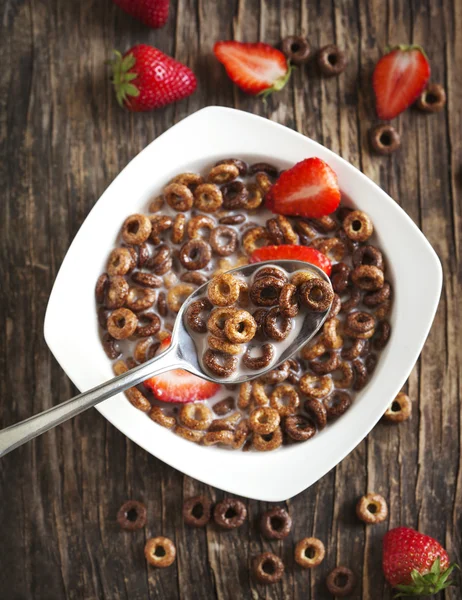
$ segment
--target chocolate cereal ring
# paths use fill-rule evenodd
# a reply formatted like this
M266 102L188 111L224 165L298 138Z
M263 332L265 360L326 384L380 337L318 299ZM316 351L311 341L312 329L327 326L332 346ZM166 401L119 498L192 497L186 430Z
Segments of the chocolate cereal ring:
M368 291L375 291L380 289L384 284L384 275L382 270L375 266L371 265L360 265L353 270L352 275L352 280L360 289Z
M214 252L220 256L229 256L235 252L238 244L238 237L236 232L232 229L223 225L214 228L211 232L209 242Z
M288 384L283 384L276 387L271 394L270 399L270 407L276 410L281 417L287 417L295 413L299 407L300 401L299 396L294 387ZM282 401L286 399L286 403Z
M304 346L301 351L301 355L303 359L310 361L320 356L325 353L327 349L322 340L318 339L315 343L312 342Z
M300 299L307 305L309 309L315 312L323 312L329 309L333 299L334 294L329 284L322 279L314 278L302 284L300 288Z
M160 346L160 342L154 342L153 337L147 337L138 341L133 352L134 358L138 364L144 363L145 362L153 357Z
M137 409L143 412L147 412L151 409L151 405L149 401L136 387L132 387L125 391L125 395L131 404ZM128 368L133 368L134 365L129 365L129 359L126 360L128 361L120 360L113 364L113 371L116 376L126 373L130 369Z
M173 244L180 244L184 238L186 223L186 218L184 214L180 213L176 215L176 216L172 226L171 240Z
M166 231L172 227L173 221L172 217L165 215L157 215L150 217L152 228L150 239L155 245L160 244L161 240L161 236L164 231Z
M183 518L186 524L193 527L203 527L209 523L211 516L212 503L210 499L202 495L189 498L183 503Z
M150 213L154 213L159 211L163 206L164 202L164 198L161 196L157 196L159 197L156 197L150 202L148 210Z
M166 243L162 243L155 249L154 254L150 258L147 264L148 268L152 269L152 270L160 275L165 273L165 270L162 268L168 263L171 258L171 249Z
M402 422L406 420L411 416L412 408L412 403L408 395L403 392L400 392L388 408L384 415L385 419L390 422L397 423Z
M366 384L369 376L368 371L365 365L359 358L355 358L351 363L354 371L354 380L353 389L356 391L360 391ZM368 356L373 356L372 354Z
M167 302L168 307L172 312L177 313L189 295L193 294L194 288L192 284L181 283L173 287L168 290L166 302Z
M375 316L379 321L384 319L389 315L391 308L391 301L392 300L388 299L377 307L374 312Z
M347 315L346 323L349 330L360 333L364 333L369 331L375 328L375 324L376 322L374 317L372 314L360 311L356 311L351 313Z
M157 310L160 316L165 317L168 315L168 307L167 300L165 292L161 291L158 295L157 304Z
M388 517L388 509L386 501L381 495L373 493L369 493L360 498L356 506L356 513L358 518L362 521L369 524L374 524L382 522Z
M259 347L261 352L261 356L252 356L252 348L250 347L248 348L242 358L243 365L252 370L259 370L269 366L274 358L275 354L275 350L273 345L269 343L266 343Z
M326 585L328 590L333 596L342 597L349 596L353 591L356 585L356 577L350 569L339 565L330 572L326 580Z
M225 320L224 331L228 339L236 344L240 344L248 342L254 338L257 327L256 321L251 314L244 310L238 310Z
M200 286L206 283L208 279L206 275L198 272L199 271L189 271L181 274L180 280L186 283L191 283L197 286Z
M176 176L172 179L170 183L176 183L184 185L190 189L193 194L197 186L203 183L203 177L198 174L189 172L185 172Z
M332 286L335 292L340 293L346 290L350 283L351 268L346 264L342 262L338 262L332 266L331 276L330 277Z
M333 350L326 350L324 353L315 359L310 361L309 365L312 371L317 375L325 375L332 372L339 367L340 361L338 354Z
M239 159L231 158L227 158L229 159L224 159L217 162L215 165L216 166L223 164L236 166L238 168L239 174L241 177L245 177L247 174L248 165L243 161Z
M389 299L391 295L391 287L389 283L385 281L382 287L378 291L366 293L363 298L363 302L366 306L371 307L375 307L383 303Z
M250 403L252 388L252 384L249 382L245 382L241 384L240 383L237 403L239 408L244 410L248 408Z
M302 392L311 398L318 399L322 399L329 395L333 388L333 383L331 378L326 375L314 375L307 373L301 377L299 386Z
M111 315L108 317L107 324L108 333L115 339L118 340L125 339L134 334L138 324L138 319L132 311L126 308L120 308L113 311Z
M233 396L229 396L216 403L213 407L213 412L219 416L223 416L232 411L235 407L235 402Z
M278 411L273 408L267 407L260 407L255 409L250 413L249 420L249 425L253 432L258 433L263 435L271 433L277 429L280 423L280 415Z
M150 218L142 214L135 214L126 218L122 227L122 238L127 244L140 245L148 239L152 230Z
M117 522L121 528L130 531L138 530L145 526L147 513L145 505L139 501L131 500L127 500L120 508L117 514Z
M345 297L341 302L341 312L345 312L347 313L358 305L361 299L361 293L359 289L355 287L349 287L346 291L348 295L346 300ZM343 298L343 293L342 296Z
M374 348L379 351L383 349L387 344L390 336L391 330L390 323L386 320L380 321L376 330L376 336L373 341Z
M197 209L207 213L212 213L218 210L223 205L223 196L222 192L218 187L218 186L212 183L204 183L197 187L194 193L194 205Z
M138 315L138 322L137 327L135 332L137 336L145 338L151 336L156 335L160 329L161 323L159 316L153 312L146 312ZM147 325L142 325L143 321L147 321Z
M171 183L164 188L163 193L167 203L170 207L179 212L186 212L192 208L194 201L194 196L190 189L185 185L177 183Z
M284 281L276 277L267 275L259 277L252 283L250 290L250 297L254 305L267 307L278 305L280 293L284 285Z
M294 317L298 314L299 310L299 306L297 300L297 287L290 283L286 283L281 289L279 297L279 306L281 313L285 316L290 317Z
M291 278L291 283L297 287L298 288L299 287L304 283L310 281L314 279L317 279L317 277L313 272L309 271L299 271L295 273L294 273Z
M157 288L162 286L163 282L161 278L154 274L140 271L138 271L132 274L131 278L136 284L147 287L152 288Z
M271 179L266 173L262 172L258 172L255 176L257 186L262 192L264 196L271 188L273 184L272 180Z
M181 424L193 430L207 430L212 421L213 417L211 410L204 404L192 402L181 405L179 413L179 419Z
M255 210L261 206L264 199L264 195L260 188L254 183L248 183L246 187L246 191L245 198L243 202L243 207L248 211Z
M370 238L374 230L372 222L368 215L362 211L354 210L346 215L343 221L342 226L348 238L356 242L365 242Z
M346 248L344 242L340 238L334 237L329 238L320 238L313 240L312 245L313 246L329 258L329 259L337 261L342 261L344 257L346 252Z
M240 281L234 275L227 273L222 273L212 279L207 288L207 295L211 303L216 306L225 307L232 305L238 300L240 293Z
M219 430L210 430L205 434L202 442L204 446L212 446L216 445L231 446L234 444L235 438L234 433L231 431L221 429Z
M339 378L334 378L334 384L337 389L346 389L350 388L353 382L354 375L353 373L353 369L350 363L346 362L341 362L337 368L333 373L340 371L342 376Z
M342 336L338 331L342 325L340 321L335 318L326 321L323 327L322 341L326 348L333 349L338 349L342 347L344 341Z
M148 416L155 422L161 426L171 430L176 424L176 417L166 415L163 411L159 406L152 406L149 411Z
M268 231L272 244L276 245L280 245L284 243L284 237L283 232L276 218L271 218L266 221L266 228Z
M254 282L259 279L269 276L281 280L284 284L288 282L287 274L277 267L265 266L257 270L253 276Z
M187 226L187 233L190 239L204 237L203 232L206 229L210 231L216 227L216 223L214 219L210 216L201 214L193 217L188 221Z
M336 391L327 398L323 400L324 407L326 408L327 418L328 421L335 419L339 417L345 413L347 409L351 406L351 397L347 392L343 391Z
M119 345L113 337L106 333L102 338L102 342L103 348L107 356L112 360L118 358L121 354L121 350Z
M119 248L112 250L109 256L106 268L108 275L113 276L121 276L126 274L132 270L135 266L135 262L131 253L128 248L123 247Z
M313 398L309 398L305 401L304 406L305 411L313 418L318 429L320 431L326 427L327 423L327 413L326 409L324 405L320 400Z
M185 313L186 320L189 326L194 332L201 333L206 333L207 329L207 323L201 315L202 312L211 310L212 306L207 298L200 298L190 304Z
M275 306L269 310L266 316L264 326L266 334L268 337L276 341L281 341L287 338L292 328L292 319L282 314L279 306Z
M289 361L285 361L274 369L260 376L259 380L264 383L271 384L281 383L286 380L289 374Z
M268 434L260 434L255 432L253 433L252 442L254 449L260 451L270 451L274 450L278 448L282 445L283 439L282 431L279 426L276 430Z
M189 429L185 427L179 425L175 427L174 432L185 440L196 443L200 443L205 435L205 431L193 430Z
M313 568L319 566L325 557L325 547L322 541L317 538L311 537L307 537L299 541L295 547L294 556L296 562L303 568Z
M225 498L224 500L216 504L213 515L215 523L221 528L229 530L240 527L245 521L247 517L247 510L245 505L242 501L232 498Z
M125 304L128 308L134 312L138 312L143 311L149 308L153 305L156 298L156 292L150 288L138 287L131 287L127 295Z
M207 179L210 183L219 184L219 185L229 183L235 180L239 175L239 171L238 167L234 164L224 163L219 163L212 168L209 173Z
M363 245L356 248L352 255L352 260L354 268L361 265L372 265L378 268L383 270L384 265L383 260L383 256L380 250L374 246L370 245Z
M208 348L203 355L203 362L209 370L219 377L229 377L236 369L238 360L235 356L227 355L222 352Z
M295 65L300 65L306 63L309 59L311 55L311 46L306 38L299 36L289 36L284 38L281 45L281 50L290 62Z
M350 361L354 359L359 357L368 343L366 339L354 338L350 346L346 347L344 346L341 351L341 355L345 360Z
M104 304L107 309L114 309L121 308L125 303L129 289L129 284L123 276L110 276L106 289L105 301Z
M253 227L244 233L242 237L242 245L247 255L250 255L259 247L267 245L270 241L270 238L268 232L265 228L258 226Z
M152 566L159 568L165 568L171 565L175 561L176 555L176 549L174 543L168 538L159 535L158 537L152 538L147 541L145 545L144 551L146 559Z
M209 336L207 339L207 342L210 348L232 356L239 355L242 351L242 345L230 342L225 339L213 336Z
M109 282L109 278L107 273L103 273L98 279L95 288L95 294L96 300L100 305L104 302L106 291Z
M327 321L336 317L339 313L342 307L342 304L340 298L338 294L334 294L333 300L328 314L326 320Z
M316 428L311 420L301 415L291 415L286 418L284 424L284 429L287 434L292 440L301 442L306 441L315 435L316 431Z
M207 266L210 261L212 252L209 244L203 240L197 239L192 239L183 245L180 250L179 258L182 265L189 270L197 270L202 269Z
M244 223L246 219L245 215L241 213L236 214L224 216L219 219L219 223L225 225L238 225Z
M221 308L216 308L212 310L206 324L207 328L210 333L216 337L224 339L226 336L224 330L226 320L234 315L238 309L230 307L225 307Z
M284 565L281 559L274 554L269 552L262 553L253 559L253 573L256 580L261 584L273 584L279 582L284 573Z
M261 515L260 522L260 530L263 536L269 539L282 539L288 536L292 527L292 519L286 510L281 507L275 507L266 511Z
M243 183L239 181L234 181L234 182L227 184L223 186L221 191L223 196L223 207L228 210L233 210L238 209L245 208L249 194L247 189Z

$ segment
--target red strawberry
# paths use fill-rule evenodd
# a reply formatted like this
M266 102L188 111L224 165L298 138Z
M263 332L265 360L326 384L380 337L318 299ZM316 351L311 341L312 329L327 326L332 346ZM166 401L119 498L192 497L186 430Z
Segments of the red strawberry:
M426 86L430 76L430 66L424 52L420 46L409 46L401 45L391 50L378 61L373 74L373 86L376 98L376 111L379 118L385 120L393 119L411 105L418 97Z
M250 258L250 263L278 260L298 260L307 262L313 264L321 269L330 277L332 265L328 257L316 249L299 245L281 245L279 246L265 246L254 250Z
M383 539L383 569L386 580L400 592L397 596L425 596L437 593L449 586L451 582L448 578L456 565L450 566L450 561L447 553L436 540L413 529L405 527L398 527L387 532Z
M133 47L122 56L119 52L115 52L116 57L112 62L113 75L112 80L115 88L117 100L120 105L131 111L138 112L154 109L187 97L195 91L197 83L194 73L187 67L153 47L144 44L140 44Z
M211 397L217 393L221 386L218 384L210 382L181 369L176 369L151 378L145 381L144 384L154 395L159 400L166 402L188 403L194 401L203 400ZM164 351L170 344L172 338L168 337L161 343L160 351Z
M281 90L289 79L292 68L282 52L265 43L245 43L234 41L219 41L214 44L214 53L218 60L223 64L230 79L245 92L253 95L262 94L266 96L275 91Z
M149 27L156 28L162 28L166 23L168 18L169 8L169 0L113 0L116 5L117 5L130 15L138 19Z
M315 157L306 159L296 164L291 168L282 173L267 195L266 200L266 206L275 213L286 215L294 215L312 218L318 218L331 213L339 206L341 196L336 174L323 160Z

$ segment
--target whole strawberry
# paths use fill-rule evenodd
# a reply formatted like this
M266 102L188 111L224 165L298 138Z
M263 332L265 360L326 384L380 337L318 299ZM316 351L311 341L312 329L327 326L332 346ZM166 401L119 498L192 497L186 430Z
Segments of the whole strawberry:
M413 529L405 527L398 527L386 533L383 540L383 569L386 580L399 591L396 597L403 596L427 596L437 593L451 585L449 577L456 565L450 565L450 561L447 553L444 549L436 540Z
M116 5L117 5L130 15L138 19L146 25L153 28L162 28L166 23L168 18L169 8L169 0L113 0Z
M114 86L118 103L130 111L140 112L158 108L186 97L195 91L197 83L194 73L186 66L153 47L144 44L140 44L133 47L122 56L120 52L115 51L115 59L111 61L112 69L112 82Z

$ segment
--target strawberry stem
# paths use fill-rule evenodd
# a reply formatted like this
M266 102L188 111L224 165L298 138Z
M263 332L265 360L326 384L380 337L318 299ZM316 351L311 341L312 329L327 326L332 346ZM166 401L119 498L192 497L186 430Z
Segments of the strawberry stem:
M423 48L423 47L417 44L405 45L407 44L397 44L399 45L391 46L387 46L385 49L385 54L388 54L396 50L400 50L405 52L415 50L419 50L428 61L428 57Z
M402 597L423 596L429 596L437 593L454 584L449 578L454 569L459 569L458 564L453 564L441 573L440 562L439 556L433 564L429 572L422 575L415 569L411 572L412 584L394 586L399 593L394 596L394 598Z
M112 76L111 80L114 86L117 101L121 107L124 107L124 103L128 100L129 97L135 97L139 96L139 89L131 82L137 77L137 73L132 70L136 63L136 60L133 54L131 53L123 57L119 51L115 50L114 51L115 58L107 62L112 66Z
M287 72L282 76L274 82L273 86L262 91L257 95L262 97L265 102L268 96L274 92L277 92L283 89L289 80L292 72L297 68L289 63L291 62L288 59L287 64Z

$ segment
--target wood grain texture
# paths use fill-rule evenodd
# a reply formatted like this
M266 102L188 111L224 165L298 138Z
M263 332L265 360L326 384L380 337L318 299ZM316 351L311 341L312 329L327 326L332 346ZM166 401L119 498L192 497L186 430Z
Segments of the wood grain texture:
M71 240L98 197L126 163L168 127L204 105L228 105L271 118L312 137L345 157L390 193L421 228L441 258L446 283L433 328L407 386L415 407L412 419L396 428L380 424L338 467L305 492L286 503L294 519L293 531L283 543L262 540L255 521L268 504L247 500L250 519L239 531L189 530L182 525L182 499L200 492L220 500L224 494L178 473L132 444L93 409L0 460L0 598L7 600L178 599L212 600L329 598L323 579L335 564L346 564L358 574L359 582L352 599L388 600L392 596L380 572L380 540L387 528L401 524L417 527L445 542L454 561L462 561L461 376L461 297L462 77L462 3L458 0L216 0L173 0L168 24L162 31L149 30L127 16L108 0L0 0L2 67L0 71L0 178L3 192L0 207L1 326L0 427L4 427L70 397L75 391L46 348L42 332L45 307L55 276ZM432 62L432 79L445 85L449 99L445 111L431 117L409 109L395 121L403 142L402 150L389 158L370 155L366 133L375 119L369 78L374 64L387 45L405 42L422 43ZM296 71L288 87L265 104L238 91L210 52L215 40L232 38L276 44L288 33L305 34L315 48L334 41L348 54L348 68L339 79L321 80L312 65ZM150 114L131 115L120 110L113 99L104 62L114 47L125 50L137 42L150 43L186 63L198 74L198 91L189 99ZM254 583L249 574L252 555L271 549L283 557L287 570L283 581L268 590ZM353 515L357 497L373 489L389 499L390 519L377 527L364 528ZM146 538L160 534L171 537L178 547L177 563L164 571L147 568L142 553ZM318 535L327 545L327 560L314 572L304 572L293 563L294 542L307 535ZM131 535L120 531L114 520L119 505L128 498L142 499L148 507L148 527ZM460 591L451 589L440 596L448 600L460 598Z

